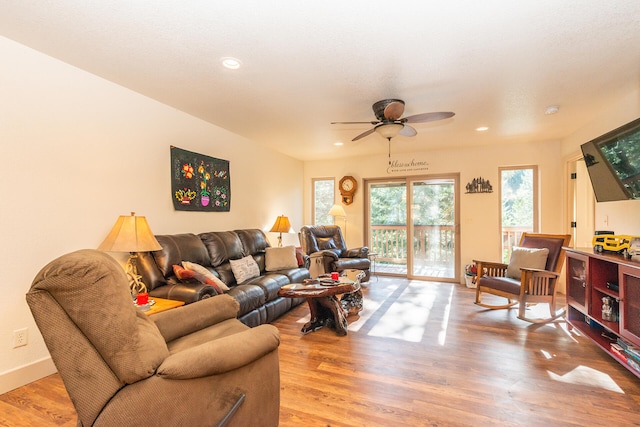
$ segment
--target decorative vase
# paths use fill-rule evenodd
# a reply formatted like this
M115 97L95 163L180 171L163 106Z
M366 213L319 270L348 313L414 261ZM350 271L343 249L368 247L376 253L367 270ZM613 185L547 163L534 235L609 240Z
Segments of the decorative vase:
M204 206L208 206L210 200L209 196L203 196L205 195L201 196L201 205Z

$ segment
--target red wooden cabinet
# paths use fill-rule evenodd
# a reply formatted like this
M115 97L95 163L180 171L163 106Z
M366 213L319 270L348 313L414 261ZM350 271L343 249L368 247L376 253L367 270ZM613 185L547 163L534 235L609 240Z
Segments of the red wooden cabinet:
M616 346L622 343L640 347L640 262L626 259L622 255L603 253L595 253L587 249L566 248L567 320L572 327L576 328L636 375L640 376L640 360L634 365L634 359L619 355Z

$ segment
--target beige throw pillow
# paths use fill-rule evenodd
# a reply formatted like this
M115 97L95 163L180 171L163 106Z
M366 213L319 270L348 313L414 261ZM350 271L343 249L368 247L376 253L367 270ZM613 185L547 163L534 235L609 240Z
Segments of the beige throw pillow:
M252 278L257 277L260 275L259 267L251 255L242 258L237 260L229 260L231 267L233 273L237 283L240 284Z
M266 248L266 271L274 271L299 267L294 246L286 246L284 247L270 247Z
M521 278L521 273L520 269L523 268L544 269L545 268L549 251L547 248L527 248L514 246L512 252L510 260L507 269L506 276L518 280Z
M224 291L228 291L229 287L216 276L203 266L198 264L186 261L182 261L182 265L185 269L193 271L201 274L213 281L220 289Z

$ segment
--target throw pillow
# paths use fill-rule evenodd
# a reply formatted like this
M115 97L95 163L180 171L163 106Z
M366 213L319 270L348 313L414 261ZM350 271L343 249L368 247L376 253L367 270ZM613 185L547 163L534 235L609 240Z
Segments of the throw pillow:
M204 275L191 270L188 270L179 265L173 265L173 270L175 275L181 282L186 283L199 283L209 285L215 289L218 294L222 294L223 290L213 281L209 279Z
M240 284L252 278L260 276L260 271L257 264L251 255L242 258L237 260L229 260L231 267L233 273L237 283Z
M506 276L512 278L520 280L521 276L520 268L544 269L545 268L549 250L546 248L527 248L514 246L512 252L511 257L507 269Z
M303 252L301 247L297 247L295 248L296 252L296 257L299 268L300 267L304 265L304 261Z
M294 246L286 246L284 247L268 247L265 249L266 271L274 271L299 267Z
M215 283L224 291L228 291L229 287L221 280L217 276L211 272L205 267L199 264L194 263L186 261L182 261L182 265L185 269L193 271L201 274Z

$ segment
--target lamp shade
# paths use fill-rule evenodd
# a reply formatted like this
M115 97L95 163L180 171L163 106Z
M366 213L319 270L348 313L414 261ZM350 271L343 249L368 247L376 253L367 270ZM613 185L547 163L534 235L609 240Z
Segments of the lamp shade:
M287 216L281 215L282 216L278 216L274 224L270 230L270 232L287 233L291 230L291 226L290 222Z
M346 217L346 213L344 209L341 205L337 204L334 204L328 213L328 215L333 216L339 216Z
M144 252L162 250L161 246L155 238L144 216L136 216L133 211L130 216L120 216L108 235L97 249L108 252Z

